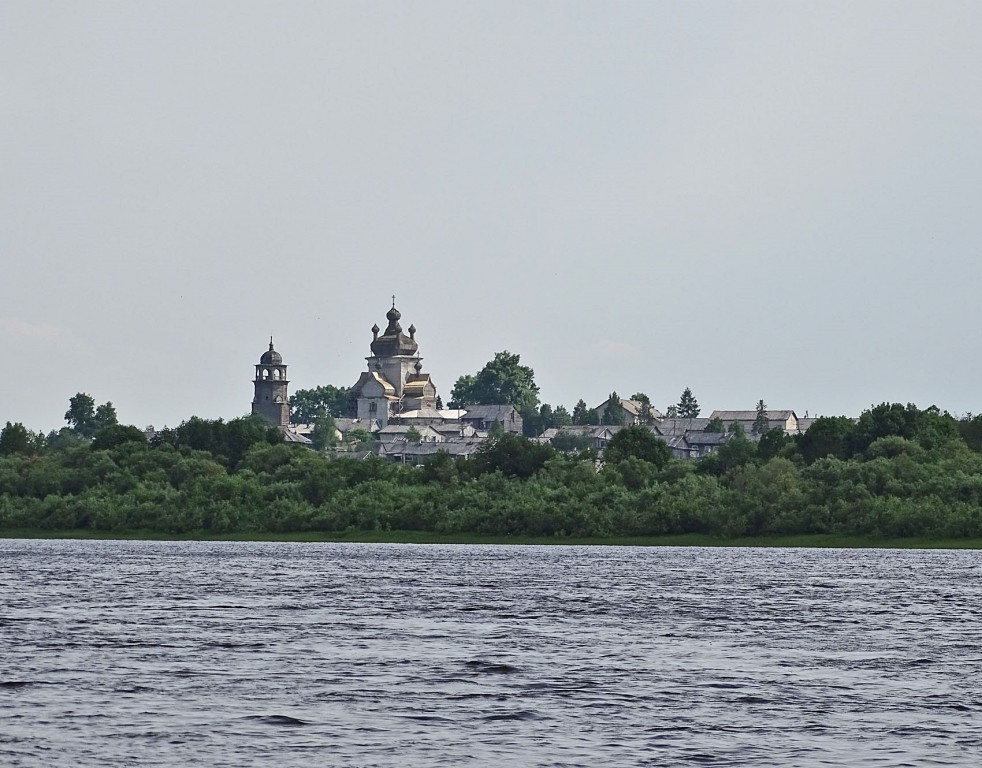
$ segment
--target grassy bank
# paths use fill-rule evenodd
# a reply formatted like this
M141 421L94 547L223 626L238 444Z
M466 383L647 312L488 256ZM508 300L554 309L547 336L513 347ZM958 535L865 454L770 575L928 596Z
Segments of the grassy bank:
M927 549L982 549L982 539L931 539L922 537L900 538L886 538L852 535L833 535L821 534L725 538L701 534L692 534L652 537L626 537L592 538L514 536L494 536L464 533L454 534L414 531L366 531L271 533L238 533L215 535L190 533L174 536L151 531L101 531L86 529L61 530L18 528L0 530L0 538L15 539L143 540L180 541L240 541L440 544L585 545L632 546L764 547Z

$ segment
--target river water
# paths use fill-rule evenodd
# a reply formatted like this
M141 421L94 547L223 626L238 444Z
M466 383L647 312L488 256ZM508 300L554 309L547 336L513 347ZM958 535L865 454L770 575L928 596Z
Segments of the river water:
M0 540L0 764L10 766L686 766L977 766L982 758L982 552L934 551L38 541Z

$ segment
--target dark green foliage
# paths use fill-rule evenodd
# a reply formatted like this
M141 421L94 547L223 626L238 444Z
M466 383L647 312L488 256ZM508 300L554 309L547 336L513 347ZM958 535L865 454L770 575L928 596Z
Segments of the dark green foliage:
M766 403L761 398L756 405L756 414L754 422L751 429L751 433L756 436L763 435L769 428L769 422Z
M853 421L847 417L820 417L815 419L807 431L797 439L797 447L803 458L810 463L827 456L845 458L848 454L848 446L853 430Z
M677 417L685 419L692 419L697 418L700 412L700 408L690 388L686 387L681 396L676 409Z
M311 439L314 449L321 451L338 444L338 433L334 419L327 412L322 412L316 418L314 422L315 425L311 433Z
M537 413L523 417L523 430L526 436L538 436L548 429L569 426L572 422L572 418L564 406L558 406L554 409L550 404L542 404Z
M460 472L458 468L458 461L454 459L445 452L439 452L425 460L421 467L420 471L424 482L448 486L456 485L460 480Z
M904 406L899 403L888 404L883 403L863 413L849 435L847 442L848 455L853 456L864 453L874 441L882 437L895 436L915 441L926 448L933 448L959 437L959 427L953 417L933 406L921 411L913 403Z
M601 423L605 425L619 426L625 424L627 420L627 415L620 403L620 398L615 390L609 396L601 418Z
M474 376L466 375L459 378L451 393L452 400L451 407L462 407L468 405L513 405L525 417L536 414L539 402L539 388L534 381L534 372L532 367L520 365L520 355L511 353L506 350L495 354L494 359L488 363Z
M158 432L154 439L155 445L166 444L174 447L206 452L225 462L230 468L234 468L252 446L259 444L275 444L283 441L282 433L259 416L247 416L225 422L221 419L215 420L206 420L194 417L184 422L175 429Z
M982 452L982 414L973 417L972 414L968 414L958 422L958 429L962 438L971 450L978 452Z
M757 455L758 459L766 461L777 456L790 441L784 430L780 428L774 428L764 432L759 439L757 447Z
M498 437L491 439L480 448L472 460L475 471L479 473L500 472L509 477L527 479L542 468L546 461L555 456L555 451L550 445L533 442L524 437L508 434L503 434Z
M325 416L342 417L348 415L348 404L349 388L326 385L308 389L298 389L290 396L290 423L295 424L315 424L318 418Z
M589 422L584 422L584 417L590 410L586 403L582 398L575 405L571 417L572 425L583 425Z
M671 458L671 451L665 443L653 434L649 429L639 426L632 426L620 430L610 441L604 450L603 457L606 464L615 465L632 457L650 464L657 468L664 467Z
M116 410L110 401L96 407L94 420L95 422L95 431L97 432L108 427L114 426L118 424L118 420Z
M563 452L580 452L589 450L594 448L594 440L590 436L581 434L574 432L560 431L551 442L555 450Z
M718 417L713 417L707 424L703 431L707 432L721 434L726 433L726 426L722 420Z
M757 445L744 435L742 428L736 432L715 452L699 460L698 471L719 476L723 476L735 469L743 466L754 460L757 454Z
M350 448L357 451L366 450L373 444L375 439L372 433L365 429L352 429L345 435L345 441Z
M238 419L227 423L191 419L148 444L134 427L109 426L90 440L67 428L49 439L47 446L23 441L25 431L10 423L0 435L0 460L0 530L17 528L134 531L195 535L242 533L391 529L507 535L593 536L706 533L718 536L800 534L855 534L888 537L982 537L982 455L961 438L977 417L956 421L936 409L884 406L867 413L863 439L851 446L850 420L827 420L811 439L789 442L780 431L766 433L756 442L736 434L717 453L697 463L671 460L659 439L642 428L622 428L608 446L604 470L598 472L590 454L571 456L513 435L502 435L469 461L436 454L419 469L371 459L336 458L282 442L280 432L259 419Z
M570 413L564 406L560 405L554 409L548 428L557 428L572 425L572 418Z
M23 454L28 454L32 452L32 437L27 429L20 423L13 424L8 421L0 434L0 455Z
M596 426L600 425L600 416L597 410L588 408L583 400L580 400L574 410L572 418L573 425L584 426Z
M134 426L128 426L116 424L104 427L97 432L92 443L93 450L104 450L116 447L127 442L146 443L147 439L143 431Z
M117 415L111 402L107 402L96 407L94 399L86 393L78 393L70 399L69 408L64 417L70 429L82 437L91 438L101 429L118 424Z
M638 392L630 396L632 400L640 404L638 416L639 420L642 425L650 425L654 419L651 401L646 393Z
M70 399L70 406L64 417L70 428L77 433L86 437L91 437L96 432L95 415L95 399L85 393L78 393Z

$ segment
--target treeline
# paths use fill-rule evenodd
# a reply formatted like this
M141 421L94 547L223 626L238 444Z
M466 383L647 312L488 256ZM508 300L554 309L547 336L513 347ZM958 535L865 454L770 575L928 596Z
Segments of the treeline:
M41 441L19 425L8 424L0 436L0 529L80 529L159 532L165 534L209 534L389 529L515 535L590 537L703 533L727 537L751 535L827 533L899 537L982 537L982 417L955 418L932 408L884 404L864 413L860 419L818 419L806 434L791 439L774 430L756 441L737 435L715 454L698 461L672 460L665 445L644 429L624 428L609 445L601 465L591 451L560 453L552 447L509 435L493 440L471 460L456 460L438 453L419 469L370 459L331 458L302 447L284 444L280 432L251 417L224 422L193 419L148 441L141 430L116 424L101 428L92 439Z

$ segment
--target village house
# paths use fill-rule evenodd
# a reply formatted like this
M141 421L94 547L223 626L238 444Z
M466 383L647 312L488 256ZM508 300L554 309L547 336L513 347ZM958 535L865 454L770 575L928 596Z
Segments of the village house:
M631 426L643 424L645 420L644 408L642 403L634 400L619 398L615 404L609 398L594 408L601 424L608 421L608 409L615 406L621 411L624 426ZM655 407L650 407L647 415L648 419L659 419L662 415Z
M660 435L670 436L685 435L691 432L702 431L708 426L710 419L694 417L692 418L672 418L664 417L655 421L654 423Z
M379 443L376 452L378 456L394 462L415 465L421 464L427 459L441 452L455 458L469 459L486 443L486 438L472 438L447 441L441 443L427 442L420 443L401 441Z
M732 424L739 424L749 437L752 433L757 417L757 410L740 410L732 411L714 410L709 419L720 419L728 430ZM798 418L793 410L771 410L766 410L768 426L766 430L781 429L788 435L794 435L799 433Z
M460 417L460 421L479 431L490 431L494 424L498 424L507 433L522 435L524 426L523 418L513 405L472 405L466 407Z
M377 455L396 461L414 464L440 450L454 456L471 456L488 438L489 432L498 428L509 434L523 434L523 417L513 405L475 405L460 409L437 409L437 389L429 374L424 373L413 324L405 335L400 324L401 315L394 302L386 314L387 326L383 333L375 324L366 367L349 393L350 416L335 418L336 438L340 443L356 442L348 436L359 431L374 435ZM594 409L602 422L610 417L609 409L617 407L624 424L581 425L547 429L537 440L550 443L561 435L577 435L586 439L589 445L601 453L622 427L642 425L669 447L675 458L699 458L715 452L733 435L704 431L711 421L718 418L727 430L736 423L751 437L757 416L756 410L730 411L716 410L707 418L667 418L652 407L647 412L639 401L619 398L614 402L609 399ZM290 428L287 366L271 341L255 368L253 411L281 430L287 442L309 444L313 425ZM814 419L798 419L793 409L767 411L768 429L780 429L789 435L800 434Z
M573 425L556 428L552 428L545 430L538 440L542 442L553 442L561 435L580 436L589 440L590 447L598 451L602 451L618 431L624 427L613 425Z
M446 441L445 436L430 426L424 425L403 425L389 424L379 430L376 434L376 438L383 443L408 442L442 443Z

